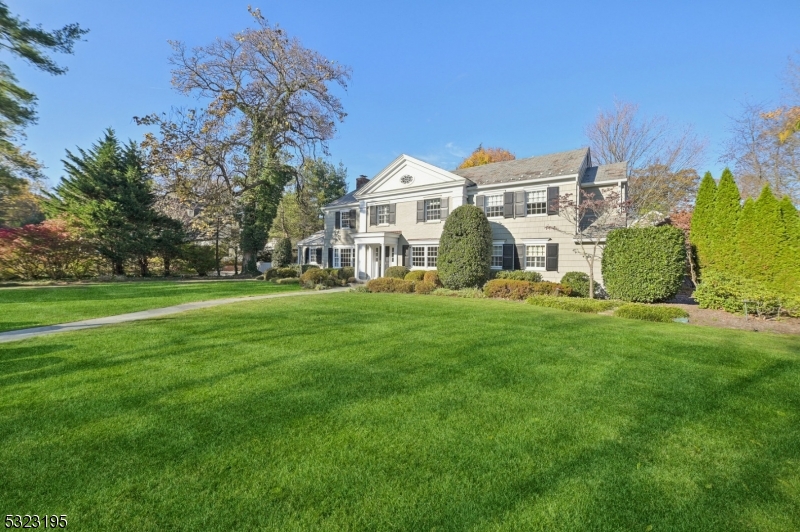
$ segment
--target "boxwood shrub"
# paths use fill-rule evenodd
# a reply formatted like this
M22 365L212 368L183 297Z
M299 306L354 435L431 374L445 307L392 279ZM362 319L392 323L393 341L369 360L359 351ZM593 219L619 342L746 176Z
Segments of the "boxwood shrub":
M425 281L415 282L415 292L419 294L429 294L433 292L437 288L435 284Z
M571 295L575 297L589 298L589 278L588 274L581 272L566 272L560 281L562 285L570 287L572 292Z
M408 272L404 277L404 280L417 282L418 281L423 281L426 272L423 270L416 270Z
M336 285L339 277L334 276L322 269L316 268L314 269L310 269L301 275L299 279L300 283L306 288L314 288L318 285L329 287Z
M437 270L430 270L425 272L423 279L424 281L432 284L436 287L443 287L439 276Z
M655 227L628 228L611 231L608 236L602 259L602 274L606 291L612 298L638 302L650 302L666 300L676 295L684 278L686 255L683 230L670 226Z
M382 277L371 280L367 283L367 288L370 292L377 293L381 292L396 293L413 293L415 284L414 282L395 278L386 277Z
M597 313L613 309L621 304L620 301L587 299L581 299L538 295L527 298L527 303L532 305L583 313Z
M339 269L339 278L344 280L348 280L355 277L355 267L343 267Z
M271 279L296 278L299 276L297 269L292 267L284 267L282 268L271 268L265 271L265 275L266 279L271 280Z
M454 289L482 286L489 277L492 251L492 229L482 209L472 205L462 205L451 212L445 221L439 243L437 266L439 276L444 287Z
M387 268L385 272L385 277L389 277L393 278L404 279L409 272L409 268L402 266L392 266Z
M542 282L542 277L539 272L519 270L502 270L495 273L494 278L497 279L502 279L517 280L533 282Z
M647 305L641 304L626 304L621 306L614 311L614 316L625 318L634 319L657 322L670 322L677 318L688 318L689 314L685 310L675 307Z
M516 280L500 279L488 281L484 287L484 292L487 297L508 299L515 300L524 300L533 295L550 295L554 296L563 295L569 295L568 289L566 290L560 284L549 282L532 282Z

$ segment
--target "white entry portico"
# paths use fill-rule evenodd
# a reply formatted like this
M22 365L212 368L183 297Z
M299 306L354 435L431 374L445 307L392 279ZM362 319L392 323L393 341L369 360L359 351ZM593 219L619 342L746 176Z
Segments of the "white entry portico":
M356 233L352 235L355 248L356 277L360 280L368 280L384 276L386 268L398 264L399 247L400 231L396 232L370 232Z

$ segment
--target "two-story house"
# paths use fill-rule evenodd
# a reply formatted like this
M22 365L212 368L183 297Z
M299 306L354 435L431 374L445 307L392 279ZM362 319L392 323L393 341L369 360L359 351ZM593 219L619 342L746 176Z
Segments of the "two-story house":
M324 207L324 230L298 243L298 255L302 263L313 263L327 267L355 267L358 279L366 280L382 276L388 266L401 265L414 269L435 269L437 262L439 241L444 223L452 210L464 204L474 204L484 210L493 231L492 269L522 269L539 271L545 280L558 281L566 271L589 271L586 262L575 250L574 231L569 222L559 215L557 197L566 193L577 197L581 189L599 194L611 187L625 197L626 181L626 162L593 167L589 148L575 150L452 171L445 170L406 155L401 155L371 179L359 177L356 189ZM554 226L564 229L566 233L547 228Z

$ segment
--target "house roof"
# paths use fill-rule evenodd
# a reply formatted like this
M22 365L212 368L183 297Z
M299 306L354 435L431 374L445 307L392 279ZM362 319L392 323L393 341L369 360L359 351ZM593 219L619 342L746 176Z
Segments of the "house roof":
M349 192L343 196L325 205L323 208L342 206L348 205L354 203L358 203L354 195L357 190L354 190Z
M580 170L589 153L589 148L585 148L509 161L500 162L469 168L455 170L451 172L468 179L478 185L482 185L534 179L573 174L577 174Z
M627 162L620 162L610 164L591 167L587 168L582 178L581 185L614 181L623 181L627 180Z
M298 242L296 246L323 246L324 244L325 231L321 230Z

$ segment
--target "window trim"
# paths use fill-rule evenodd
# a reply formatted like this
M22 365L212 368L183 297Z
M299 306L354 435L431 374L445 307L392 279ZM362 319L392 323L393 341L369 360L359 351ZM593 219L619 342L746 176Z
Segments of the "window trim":
M410 270L435 270L438 266L438 250L440 246L439 241L434 242L420 243L409 242L410 261L412 263L408 266ZM422 248L423 252L421 256L415 257L422 260L422 266L414 265L414 248ZM431 257L429 252L430 248L436 248L437 250L435 258L436 264L432 266L428 265Z
M352 225L353 225L350 219L350 209L345 210L339 210L340 216L340 229L346 229L351 230L353 229ZM345 226L345 213L347 216L347 226Z
M525 217L529 216L534 217L548 216L547 211L547 187L534 187L522 189L525 195ZM544 213L528 213L528 194L533 192L544 192L545 197L544 206Z
M351 267L355 267L355 248L352 246L346 246L341 245L337 246L333 246L333 265L330 267L336 268ZM343 250L349 250L351 253L351 266L341 266L341 255ZM338 261L339 265L337 267L337 254L338 256Z
M311 264L319 266L321 264L316 261L316 249L321 249L323 246L303 246L308 250L309 260L304 264ZM305 256L305 251L303 253Z
M492 263L495 257L494 252L494 248L500 246L500 265L498 266L491 265L489 269L496 270L503 270L503 247L506 243L504 239L500 241L493 241L492 244L493 248L492 255Z
M390 213L390 204L386 203L387 204L378 204L374 206L376 210L376 219L377 221L376 226L386 226L390 225L389 221ZM385 213L386 221L381 223L381 208L385 208L386 212Z
M542 241L540 242L523 242L524 247L525 251L524 257L525 265L524 270L529 271L546 271L547 249L547 241ZM541 257L543 260L543 266L539 267L535 266L528 266L527 263L528 255L527 251L529 247L540 247L544 249L544 253Z
M441 223L441 205L442 197L436 197L434 198L427 198L423 199L423 204L425 223ZM434 201L438 202L437 214L437 218L428 218L429 214L428 203Z
M484 212L487 218L500 218L504 217L504 205L505 191L496 191L491 194L484 194ZM490 215L488 212L489 208L488 202L490 198L499 198L500 200L499 205L492 207L499 208L499 213Z

